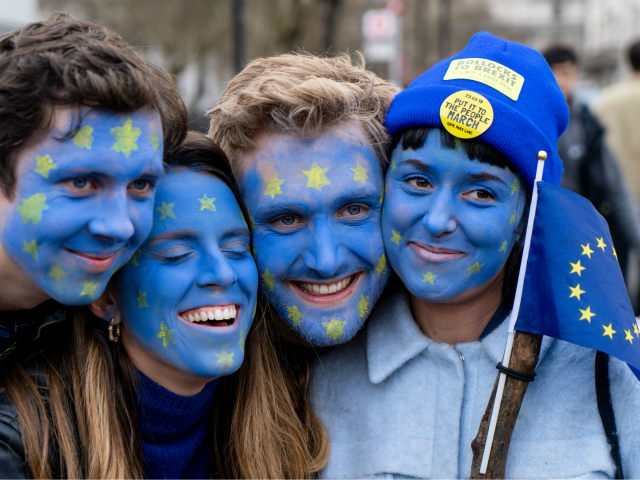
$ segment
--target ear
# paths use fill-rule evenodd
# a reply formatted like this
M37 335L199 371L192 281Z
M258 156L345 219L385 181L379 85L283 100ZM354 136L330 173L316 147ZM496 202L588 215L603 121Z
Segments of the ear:
M89 305L91 312L98 317L103 319L108 322L113 318L115 320L114 324L117 325L122 321L118 307L111 289L107 286L102 295L95 301Z

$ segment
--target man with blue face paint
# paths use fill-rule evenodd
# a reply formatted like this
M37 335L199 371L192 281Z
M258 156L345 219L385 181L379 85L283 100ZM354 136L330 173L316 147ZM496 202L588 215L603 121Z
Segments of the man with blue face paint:
M388 260L402 282L389 287L363 333L352 342L320 356L321 368L314 368L311 398L327 429L331 443L330 458L321 478L469 478L473 454L471 448L496 379L496 364L503 355L523 246L525 229L539 150L547 151L543 180L558 185L562 168L555 146L568 122L568 107L543 56L528 47L481 32L472 38L467 48L424 73L393 101L386 122L392 136L391 163L386 175L382 228ZM506 477L521 478L613 477L616 470L614 448L609 445L596 399L594 351L547 337L543 338L535 381L529 385L510 443ZM610 395L615 414L619 452L626 476L640 476L637 446L640 442L640 429L626 420L640 415L640 385L626 364L611 358L609 366Z
M380 229L380 221L384 191L383 178L388 160L384 152L387 136L382 124L386 111L396 89L360 66L353 65L348 57L324 58L299 54L254 60L230 82L217 107L207 114L212 118L209 136L222 146L230 158L252 217L255 254L263 292L280 319L288 325L281 330L291 343L328 347L346 342L353 338L365 321L381 293L389 275Z
M155 185L163 174L163 152L180 143L186 133L186 113L178 92L169 76L140 57L116 34L94 24L76 21L65 15L56 14L44 21L28 25L0 38L0 162L1 168L0 219L0 360L16 347L16 339L32 339L37 325L61 319L61 312L50 299L65 305L89 304L100 296L112 274L129 260L151 230Z

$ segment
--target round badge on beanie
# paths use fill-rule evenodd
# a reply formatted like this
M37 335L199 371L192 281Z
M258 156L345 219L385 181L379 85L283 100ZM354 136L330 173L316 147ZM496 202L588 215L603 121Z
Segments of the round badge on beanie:
M444 128L456 137L464 139L477 138L500 151L508 158L532 188L537 164L536 152L543 150L548 153L543 180L559 185L562 172L562 163L557 153L557 141L568 125L569 109L550 68L540 53L524 45L499 38L486 32L480 32L472 37L467 47L456 55L435 65L420 76L395 97L386 118L386 125L391 135L410 127L427 126Z

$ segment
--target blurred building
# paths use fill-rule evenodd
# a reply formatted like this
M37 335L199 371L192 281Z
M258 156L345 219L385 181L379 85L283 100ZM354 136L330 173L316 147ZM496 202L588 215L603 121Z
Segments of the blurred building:
M14 29L22 26L39 18L38 0L0 0L0 36Z

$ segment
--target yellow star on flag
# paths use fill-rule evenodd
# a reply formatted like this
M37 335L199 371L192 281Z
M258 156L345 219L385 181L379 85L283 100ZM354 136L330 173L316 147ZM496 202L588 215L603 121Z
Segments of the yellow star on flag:
M301 172L308 177L307 185L306 186L310 188L314 188L320 191L323 186L329 185L331 183L325 174L328 170L328 168L321 169L315 161L312 164L311 170Z
M633 343L633 338L634 340L632 333L631 335L631 330L626 330L626 329L624 330L626 337L625 335L625 340L628 340L632 345Z
M604 334L603 332L602 336L609 336L609 337L612 341L613 334L618 333L612 328L612 324L611 322L608 326L602 325L603 329L604 327Z
M614 255L616 259L618 259L617 254L615 247L612 247L613 252L613 256Z
M511 195L519 191L520 182L519 182L518 178L515 178L510 188L511 188Z
M468 271L467 277L471 275L472 274L478 273L480 272L480 268L485 264L478 264L480 263L476 261L475 264L469 267L467 267Z
M167 347L171 343L175 344L177 343L173 337L174 330L170 330L162 320L161 323L161 332L157 333L157 338L161 338L163 343L163 347Z
M240 332L240 338L238 344L240 346L241 352L244 352L245 338L245 333L244 329L241 329Z
M159 136L158 133L151 133L150 136L150 140L152 147L155 153L159 148L160 144L159 140Z
M131 151L138 151L137 140L141 133L140 129L132 126L131 118L127 118L127 119L122 127L115 127L110 130L110 135L116 139L116 140L110 148L116 152L122 152L126 158L129 158Z
M369 296L367 295L368 296L361 295L360 301L356 304L359 316L359 318L364 318L368 310L368 306Z
M590 323L591 322L591 318L596 315L596 314L590 311L590 306L588 306L586 310L580 309L579 310L582 314L581 318L578 320L586 320Z
M263 193L265 195L270 195L273 200L276 194L283 194L280 187L286 180L282 179L278 179L278 174L276 171L272 178L268 183Z
M586 292L582 290L581 291L579 283L574 287L569 286L570 291L572 292L569 298L576 297L577 297L578 300L581 300L580 295Z
M506 251L507 244L507 240L504 240L502 243L500 248L499 251Z
M511 225L515 224L516 219L516 215L517 211L514 210L513 214L510 216L510 220L509 224Z
M66 272L59 266L52 266L49 271L47 275L56 279L57 283L60 283L61 279L62 276L66 275Z
M288 318L292 321L294 326L299 327L300 325L300 321L304 316L299 310L296 304L293 306L287 306L288 312Z
M234 363L233 357L235 352L227 353L226 350L221 350L223 351L219 354L215 354L216 357L218 357L217 364L224 364L225 367L231 367Z
M634 323L633 327L634 331L634 332L636 335L636 337L640 338L640 334L637 324Z
M216 211L216 208L214 204L215 198L208 198L206 194L205 194L203 198L198 198L198 201L201 203L199 211L202 211L206 209L212 211Z
M585 267L582 267L580 263L580 260L579 260L575 263L573 263L569 262L572 267L572 270L568 273L578 273L579 276L581 276L581 271L585 269Z
M386 267L386 257L384 253L378 260L378 263L375 269L377 272L379 276L385 271Z
M262 275L264 284L272 291L274 290L275 282L274 277L269 271L267 267Z
M167 204L165 201L161 201L161 206L156 208L155 210L159 212L160 212L161 215L160 220L164 220L167 216L171 218L176 219L176 217L173 211L174 203Z
M599 238L596 238L596 239L598 243L597 247L602 249L603 253L607 245L606 245L603 240L603 237Z
M355 168L351 168L351 170L355 172L354 177L354 181L362 181L363 185L367 184L366 183L366 179L369 178L366 172L366 169L359 164L359 162L357 162L357 166Z
M54 163L49 155L42 156L36 155L37 164L36 167L36 172L40 174L45 178L48 178L49 172L52 169L57 169L57 167Z
M43 211L49 208L46 202L46 195L41 193L37 193L26 199L21 199L21 205L15 208L22 215L23 223L27 224L30 220L34 226L41 220Z
M77 132L76 132L73 139L73 143L80 148L85 148L91 150L92 143L94 139L92 135L93 129L91 126L86 125L82 128Z
M587 255L589 259L591 258L590 254L594 253L593 250L590 249L589 243L586 244L588 245L581 245L581 246L583 250L582 255Z
M146 292L141 292L143 291L139 290L139 294L136 298L138 302L139 306L139 308L148 307L150 307L149 306L146 300Z
M323 322L322 324L326 329L326 334L336 340L338 339L344 334L343 329L346 324L346 321L339 321L335 319L331 319L330 322Z
M397 246L399 246L399 241L403 238L400 234L400 232L396 232L395 230L392 230L392 236L390 240L395 243L396 243Z
M429 271L425 274L423 274L423 278L422 282L427 282L431 284L432 285L434 285L434 280L438 277L431 272Z
M94 297L96 288L99 284L96 282L90 281L88 282L83 282L83 288L80 294L80 296L88 295L90 297Z
M24 246L23 251L24 252L31 254L34 259L34 260L38 261L38 251L41 247L37 245L35 239L29 242L23 241Z

